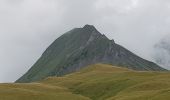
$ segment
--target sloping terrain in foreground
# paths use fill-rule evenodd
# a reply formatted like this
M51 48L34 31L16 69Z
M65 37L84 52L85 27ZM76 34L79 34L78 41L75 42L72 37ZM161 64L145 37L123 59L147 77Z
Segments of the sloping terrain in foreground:
M0 84L0 100L170 100L170 73L168 72L149 72L135 71L124 68L114 67L110 65L100 64L95 64L97 65L93 65L89 66L82 70L62 77L50 77L42 81L41 81L34 83L28 83Z

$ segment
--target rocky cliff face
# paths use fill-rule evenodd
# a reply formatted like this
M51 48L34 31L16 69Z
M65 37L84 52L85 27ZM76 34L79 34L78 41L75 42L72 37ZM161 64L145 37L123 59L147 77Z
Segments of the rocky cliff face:
M47 49L42 55L40 58L34 65L26 74L16 81L17 82L30 82L40 80L49 76L61 76L69 73L74 72L79 70L85 66L98 63L104 63L113 65L117 65L121 67L125 67L136 70L145 71L162 71L166 70L151 62L143 59L134 54L123 47L115 43L114 40L110 40L104 35L97 31L97 30L94 26L90 25L86 25L82 28L76 28L66 33L54 41Z

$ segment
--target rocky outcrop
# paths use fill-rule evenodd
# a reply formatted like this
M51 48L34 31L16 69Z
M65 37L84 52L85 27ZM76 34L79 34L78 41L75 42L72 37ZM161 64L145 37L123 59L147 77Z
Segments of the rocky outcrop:
M121 67L125 67L136 70L145 71L163 71L165 70L154 63L141 58L129 51L123 47L115 43L114 40L110 40L104 35L99 32L94 26L90 25L86 25L82 28L77 28L70 31L66 33L60 37L50 45L40 58L28 72L15 82L30 82L40 80L49 76L60 76L73 72L77 71L86 66L93 64L99 63L103 63L120 66Z

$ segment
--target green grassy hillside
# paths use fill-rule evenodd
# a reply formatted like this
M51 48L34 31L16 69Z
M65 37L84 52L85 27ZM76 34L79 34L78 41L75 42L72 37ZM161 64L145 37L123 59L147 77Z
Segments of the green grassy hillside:
M92 65L78 72L61 77L50 77L42 81L40 81L36 83L22 83L16 84L18 83L10 84L0 84L0 100L170 100L170 73L168 72L139 72L123 68L115 67L110 65L100 64L95 64L97 65Z

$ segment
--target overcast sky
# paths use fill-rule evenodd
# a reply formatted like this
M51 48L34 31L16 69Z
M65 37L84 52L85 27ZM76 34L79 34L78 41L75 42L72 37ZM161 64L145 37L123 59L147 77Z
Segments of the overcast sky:
M82 27L86 24L91 24L95 26L99 31L107 36L111 39L115 39L116 42L122 45L138 55L146 59L153 61L152 56L154 51L153 47L159 40L170 34L170 0L0 0L0 82L13 82L25 73L36 61L41 55L46 48L58 37L62 34L76 27Z

